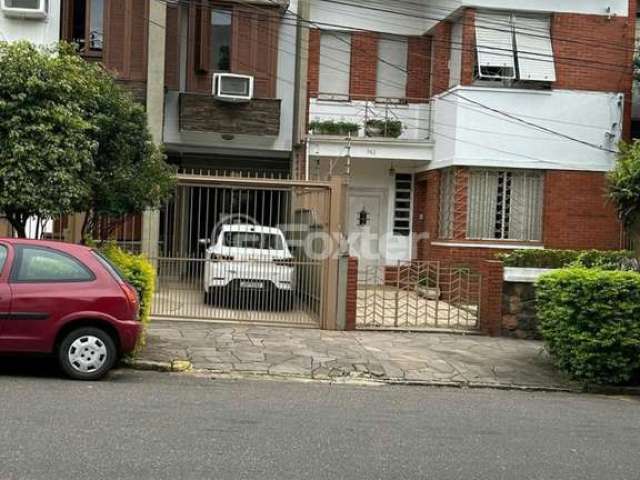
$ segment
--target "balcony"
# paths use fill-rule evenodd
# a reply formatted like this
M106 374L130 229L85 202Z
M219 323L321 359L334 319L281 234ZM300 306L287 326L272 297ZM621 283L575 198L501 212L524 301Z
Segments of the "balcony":
M347 101L333 100L338 95L323 94L317 99L311 99L309 107L310 131L310 156L343 156L350 137L350 155L355 158L374 158L396 160L404 159L411 160L431 160L433 147L430 136L430 125L431 109L428 103L415 104L403 102L399 99L378 99L374 101L369 99L352 99Z
M281 101L277 99L254 99L245 103L231 103L219 101L208 95L189 93L180 93L179 107L180 123L180 130L200 132L208 132L224 134L266 136L278 137L280 130Z

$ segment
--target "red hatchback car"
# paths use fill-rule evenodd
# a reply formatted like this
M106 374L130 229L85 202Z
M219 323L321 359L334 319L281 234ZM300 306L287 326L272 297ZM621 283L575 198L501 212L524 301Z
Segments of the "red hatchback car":
M134 288L126 282L113 265L96 250L82 246L57 242L0 238L0 353L55 353L62 370L74 379L95 380L105 375L120 355L134 350L142 326L138 320L139 306L138 295Z

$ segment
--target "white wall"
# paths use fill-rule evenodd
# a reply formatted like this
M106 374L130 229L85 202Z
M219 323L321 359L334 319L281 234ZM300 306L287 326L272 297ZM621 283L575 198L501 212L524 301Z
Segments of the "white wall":
M49 13L46 19L25 19L10 17L5 15L0 10L0 40L9 41L26 40L36 44L49 45L58 41L60 37L60 0L49 0Z
M430 169L454 165L525 168L608 171L615 160L615 154L587 146L580 143L545 132L459 98L457 94L496 110L506 113L582 141L610 150L615 150L621 135L622 94L612 93L588 92L561 90L545 91L516 90L504 88L459 87L436 97L434 107L433 136L435 144L434 161L429 165ZM615 135L609 139L607 132L611 132Z

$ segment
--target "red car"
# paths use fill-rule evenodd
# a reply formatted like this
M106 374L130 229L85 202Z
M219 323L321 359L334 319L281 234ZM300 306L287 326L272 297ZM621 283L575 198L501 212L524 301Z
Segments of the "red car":
M95 380L105 375L120 355L134 350L142 326L138 320L139 304L137 291L127 283L115 267L97 251L83 246L57 242L0 238L0 353L55 353L62 370L74 379Z

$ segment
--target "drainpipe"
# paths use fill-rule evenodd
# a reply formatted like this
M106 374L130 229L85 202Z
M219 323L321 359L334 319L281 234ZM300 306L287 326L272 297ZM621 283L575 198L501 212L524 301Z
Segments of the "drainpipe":
M164 105L165 49L166 35L166 3L161 0L149 0L147 63L146 105L148 125L153 141L160 146L163 141ZM151 259L157 259L158 255L159 231L160 226L158 209L149 209L144 212L142 220L141 245L141 251Z

